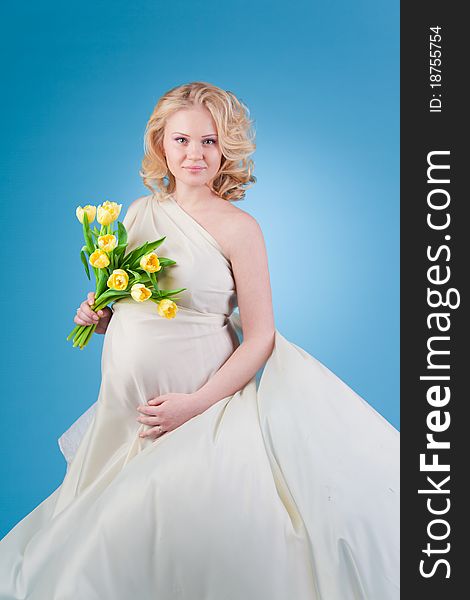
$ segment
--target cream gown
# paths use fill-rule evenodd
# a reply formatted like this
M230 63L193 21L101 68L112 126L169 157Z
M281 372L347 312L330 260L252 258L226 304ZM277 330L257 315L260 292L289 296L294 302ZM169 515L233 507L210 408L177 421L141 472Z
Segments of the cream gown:
M170 321L158 316L155 303L125 299L114 304L114 314L103 341L102 378L98 399L58 440L68 465L63 483L0 541L0 600L399 600L399 432L321 362L276 332L275 347L264 368L258 387L255 376L243 389L155 440L139 438L138 406L157 394L195 391L211 377L239 345L240 326L232 268L216 240L167 193L142 197L123 219L129 234L129 248L166 235L159 252L177 261L160 281L162 289L188 288L180 295L178 316Z

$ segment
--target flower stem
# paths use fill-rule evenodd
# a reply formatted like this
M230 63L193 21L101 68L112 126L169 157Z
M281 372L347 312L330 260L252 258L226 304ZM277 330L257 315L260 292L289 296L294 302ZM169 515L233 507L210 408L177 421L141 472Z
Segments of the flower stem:
M87 332L87 329L91 327L92 326L81 326L81 329L75 337L74 340L73 346L75 347L82 343L82 339L86 336Z
M73 337L79 330L81 326L80 325L76 325L72 331L70 333L66 339L67 341Z
M82 338L80 344L80 349L83 349L88 343L91 338L91 337L97 326L97 324L94 324L90 326L87 326L87 330L85 335Z

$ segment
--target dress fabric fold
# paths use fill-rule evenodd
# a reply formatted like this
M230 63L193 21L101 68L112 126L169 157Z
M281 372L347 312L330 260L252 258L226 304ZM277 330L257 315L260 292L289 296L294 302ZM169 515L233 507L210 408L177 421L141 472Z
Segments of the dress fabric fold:
M155 303L118 300L103 343L100 387L97 400L59 437L58 444L68 466L62 483L0 541L0 600L317 600L399 600L399 431L323 364L276 330L274 349L261 372L235 394L222 399L181 426L154 440L138 436L148 426L138 423L136 407L154 396L170 392L192 393L201 387L225 362L243 340L234 279L230 262L213 236L180 207L172 195L161 192L140 198L127 212L123 221L128 233L129 248L167 236L156 253L177 260L159 280L161 289L188 288L179 294L177 318L167 320L157 315Z

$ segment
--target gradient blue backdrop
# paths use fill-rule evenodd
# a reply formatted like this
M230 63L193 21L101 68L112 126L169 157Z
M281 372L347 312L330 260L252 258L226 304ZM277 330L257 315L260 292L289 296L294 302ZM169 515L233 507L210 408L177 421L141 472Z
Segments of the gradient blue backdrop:
M236 93L249 107L257 129L256 174L258 182L239 206L255 216L263 229L268 249L277 327L284 336L317 357L397 427L399 419L399 3L380 0L314 2L240 1L227 4L199 0L174 2L105 0L61 3L49 0L6 7L0 37L3 80L1 175L3 234L3 328L0 480L2 488L0 536L58 487L66 471L56 440L99 395L102 336L96 336L83 353L64 340L73 326L74 311L90 288L79 259L82 234L74 213L77 205L113 200L127 205L146 191L139 176L145 125L160 95L175 85L195 80L208 81Z

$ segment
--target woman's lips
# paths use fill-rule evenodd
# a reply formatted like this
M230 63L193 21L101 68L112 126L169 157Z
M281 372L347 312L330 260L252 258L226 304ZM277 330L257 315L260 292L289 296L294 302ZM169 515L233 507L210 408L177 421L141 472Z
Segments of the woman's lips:
M204 169L206 167L186 167L186 169L193 171L200 171Z

